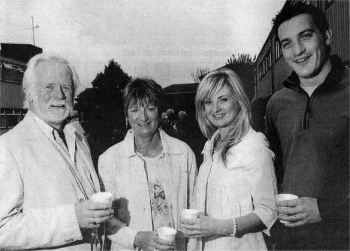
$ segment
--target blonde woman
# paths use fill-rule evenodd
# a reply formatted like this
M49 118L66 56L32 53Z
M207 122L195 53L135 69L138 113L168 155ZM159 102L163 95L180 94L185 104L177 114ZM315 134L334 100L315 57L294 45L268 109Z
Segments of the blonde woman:
M208 139L203 151L204 155L204 161L200 168L197 183L197 209L202 213L198 219L192 220L182 220L182 226L188 237L198 238L199 242L198 248L204 250L267 250L262 232L269 234L269 230L275 221L276 217L274 196L276 192L276 180L274 172L273 161L274 154L269 149L267 140L263 134L254 131L250 125L250 104L242 88L241 80L233 71L223 68L210 73L200 82L195 100L196 104L197 119L202 132Z

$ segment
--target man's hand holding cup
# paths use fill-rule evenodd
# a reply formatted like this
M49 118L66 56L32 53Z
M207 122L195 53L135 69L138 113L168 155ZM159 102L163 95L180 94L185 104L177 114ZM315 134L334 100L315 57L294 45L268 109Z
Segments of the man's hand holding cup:
M114 211L111 207L112 207L112 193L106 192L100 192L92 195L90 200L82 201L75 204L75 210L79 226L82 228L99 228L100 224L112 218Z
M290 194L280 194L276 196L276 202L278 217L279 220L288 227L296 227L319 222L321 219L318 208L317 204L317 200L315 198L307 197L303 197L299 198L298 196Z

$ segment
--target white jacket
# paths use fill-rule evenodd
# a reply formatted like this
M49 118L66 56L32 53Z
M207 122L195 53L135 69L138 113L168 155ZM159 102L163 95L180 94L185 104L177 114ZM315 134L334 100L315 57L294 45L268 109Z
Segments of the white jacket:
M118 203L118 218L129 225L120 229L116 234L108 236L113 242L112 245L112 250L134 250L133 245L135 236L138 231L152 231L152 222L150 202L146 173L144 167L144 161L134 152L134 135L133 130L129 130L124 140L108 149L99 159L99 172L106 190L113 193ZM160 135L163 147L164 161L164 171L161 175L166 196L170 198L174 223L176 228L179 226L180 216L181 209L189 208L189 204L195 202L194 193L194 189L197 170L195 158L194 154L187 144L167 135L164 131L160 130Z
M268 234L270 228L276 220L276 209L274 197L277 190L273 162L274 153L269 150L267 141L264 135L256 132L251 127L247 134L242 141L228 151L226 167L222 161L217 161L217 155L213 160L213 144L219 133L219 130L212 136L211 140L207 142L204 148L204 161L200 168L197 183L197 199L199 211L205 212L205 206L206 196L208 197L208 201L207 207L210 217L217 219L226 219L243 216L253 212L258 216L267 227L264 232ZM262 232L245 234L242 238L228 237L222 237L205 242L205 250L266 250L266 246L264 241ZM209 178L211 181L210 189L206 189Z
M83 237L76 218L75 205L79 200L86 198L69 168L75 164L65 158L45 134L34 120L34 114L29 111L23 120L13 129L0 137L0 250L40 249L81 250L91 250L89 239L82 241ZM89 164L85 170L88 174L94 187L85 188L86 191L99 190L99 182L91 160L90 151L85 138L81 135L70 125L66 125L65 130L72 130L75 136L76 141ZM88 231L86 236L88 239L91 235Z

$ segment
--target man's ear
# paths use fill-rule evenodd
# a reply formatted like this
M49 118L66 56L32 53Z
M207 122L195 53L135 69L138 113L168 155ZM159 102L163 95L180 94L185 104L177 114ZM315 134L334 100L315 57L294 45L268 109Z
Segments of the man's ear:
M32 92L29 90L24 90L24 91L26 94L26 99L27 99L29 104L33 101ZM29 88L28 86L26 89Z
M326 29L325 36L325 41L327 45L331 45L332 39L332 31L333 30L329 29L327 31Z

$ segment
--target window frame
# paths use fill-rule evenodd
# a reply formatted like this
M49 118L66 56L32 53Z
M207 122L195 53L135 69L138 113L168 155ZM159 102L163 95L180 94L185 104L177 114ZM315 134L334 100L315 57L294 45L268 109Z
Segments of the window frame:
M23 67L15 64L3 61L1 62L2 68L2 75L1 80L5 82L18 84L22 84L23 76L24 75L24 71ZM11 78L7 79L5 78L7 70L8 71L12 71L12 72L16 77L16 79L15 80L11 80Z
M2 121L0 118L0 129L11 129L13 128L23 119L27 112L27 110L23 109L17 109L1 108L0 111L0 116L2 116ZM17 117L14 119L17 120L14 124L12 122L10 126L9 124L10 120L9 118L13 119L13 117Z

